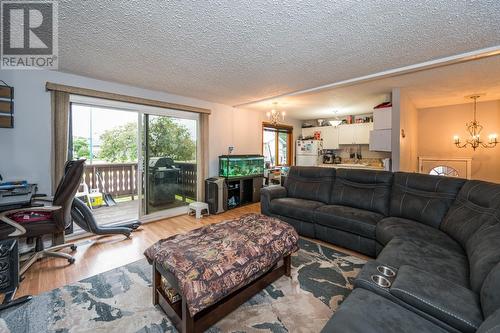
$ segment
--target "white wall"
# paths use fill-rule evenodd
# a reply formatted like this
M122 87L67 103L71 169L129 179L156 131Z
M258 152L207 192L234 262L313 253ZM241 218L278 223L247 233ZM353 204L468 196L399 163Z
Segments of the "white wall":
M218 174L218 156L226 153L229 145L235 146L234 154L260 154L262 138L261 127L266 115L261 112L237 109L224 105L162 92L143 89L127 85L84 77L60 72L27 70L28 71L1 70L0 78L15 88L15 125L14 129L0 129L0 172L5 179L25 179L38 184L40 192L49 193L51 181L51 106L50 93L45 91L45 85L47 81L115 93L207 108L211 109L209 136L209 175L213 176ZM295 132L300 133L300 123L296 121L291 121L296 128Z

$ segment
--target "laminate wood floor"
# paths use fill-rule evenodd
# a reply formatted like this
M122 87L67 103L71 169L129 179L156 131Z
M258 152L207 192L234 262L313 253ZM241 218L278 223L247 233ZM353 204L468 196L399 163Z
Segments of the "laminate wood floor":
M126 239L121 235L103 237L95 236L82 239L76 241L78 248L73 254L77 260L70 266L66 260L57 258L45 258L34 264L26 273L24 278L19 287L16 298L27 294L36 295L80 280L127 264L144 258L143 251L158 240L180 233L183 233L207 224L217 223L229 219L234 218L246 213L260 213L260 204L254 204L231 210L222 214L210 216L197 220L192 216L183 215L145 224L137 231L133 233L130 239ZM336 249L366 259L363 255L341 248Z

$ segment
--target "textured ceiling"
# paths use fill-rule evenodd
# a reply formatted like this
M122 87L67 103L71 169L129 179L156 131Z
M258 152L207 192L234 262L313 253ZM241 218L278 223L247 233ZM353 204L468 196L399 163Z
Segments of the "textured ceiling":
M165 1L59 0L59 64L62 71L233 105L408 65L500 44L500 0L436 0L418 1L396 0L317 0L313 1L271 0L238 1L230 0L198 1L193 0Z
M249 105L245 108L266 112L273 108L273 102L277 102L278 109L286 112L290 117L303 120L323 118L331 118L335 115L361 114L371 112L374 106L385 101L389 100L392 88L400 88L409 98L417 108L423 108L457 104L470 103L470 99L466 99L465 96L476 94L484 94L479 101L500 100L500 55L487 58L461 63L378 80L350 86L314 92L282 97Z

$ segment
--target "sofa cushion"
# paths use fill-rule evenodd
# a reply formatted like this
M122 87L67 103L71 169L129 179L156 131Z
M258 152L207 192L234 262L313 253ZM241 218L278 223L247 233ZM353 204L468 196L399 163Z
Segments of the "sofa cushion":
M357 252L372 257L376 256L376 242L374 239L361 236L353 233L349 231L344 231L315 223L314 225L315 233L315 237L320 240L346 248Z
M456 197L465 180L456 178L426 175L422 174L397 172L394 175L390 205L390 216L399 217L410 219L438 228L449 208Z
M287 177L285 178L284 186L287 190L288 197L317 201L328 203L335 176L335 168L305 167L291 167Z
M298 220L292 217L283 216L283 215L274 214L270 213L269 216L277 218L293 226L299 235L312 238L315 238L315 224L310 222L307 222L302 220Z
M500 263L498 263L489 273L483 283L480 294L481 298L481 305L483 310L483 314L485 318L489 317L496 311L500 310Z
M465 248L468 239L485 223L500 222L500 184L496 184L477 180L472 180L465 183L459 192L456 199L450 208L439 228L459 242Z
M334 205L327 205L319 207L315 212L314 217L314 222L321 225L349 232L372 239L375 239L376 224L383 218L383 215L366 210L346 206Z
M469 259L470 269L470 276L471 286L474 291L479 292L483 283L483 282L494 266L500 262L500 223L495 221L493 224L485 223L468 239L466 246L466 251Z
M314 210L319 207L324 205L323 203L316 201L302 199L296 198L281 198L272 200L270 204L270 209L271 213L275 214L294 218L312 223L313 221Z
M465 287L469 287L469 283L468 260L463 251L441 244L428 242L418 239L396 237L391 240L377 257L377 261L390 266L398 268L404 265L410 265L454 282Z
M376 240L383 245L387 244L393 237L406 238L415 238L433 243L444 244L448 247L456 249L460 251L461 247L459 244L442 231L419 222L407 219L395 217L388 217L383 219L377 224L376 231Z
M500 309L499 309L487 318L486 319L479 328L476 333L496 333L500 331Z
M388 215L391 189L393 175L392 172L384 171L345 169L338 169L337 171L330 202L331 204L348 206L376 212L384 215Z
M361 288L356 288L346 299L328 322L321 332L324 333L347 333L399 333L403 332L408 333L443 333L447 331L415 313L381 296Z
M445 279L438 275L432 274L420 269L406 265L402 265L398 271L395 279L390 288L390 294L401 300L407 304L432 316L463 332L474 333L483 321L483 316L479 300L478 294L469 289Z

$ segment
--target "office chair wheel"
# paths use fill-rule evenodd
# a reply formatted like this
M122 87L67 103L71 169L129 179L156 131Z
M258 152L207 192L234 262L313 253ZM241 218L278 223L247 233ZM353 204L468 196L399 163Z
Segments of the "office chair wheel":
M75 262L75 258L72 258L68 259L69 264L73 264Z
M76 251L77 247L76 245L71 245L70 249L73 251Z

